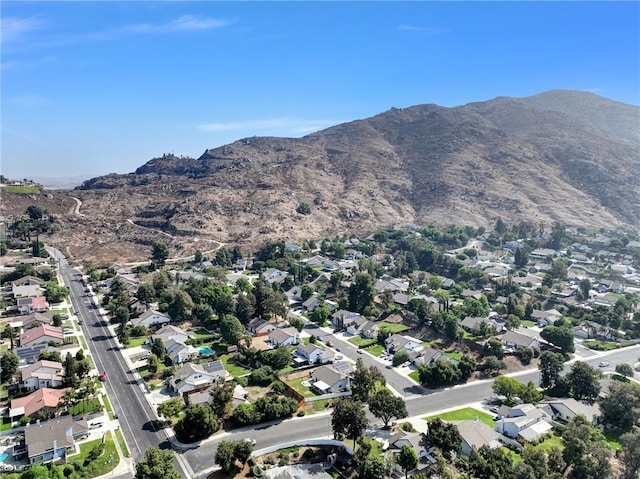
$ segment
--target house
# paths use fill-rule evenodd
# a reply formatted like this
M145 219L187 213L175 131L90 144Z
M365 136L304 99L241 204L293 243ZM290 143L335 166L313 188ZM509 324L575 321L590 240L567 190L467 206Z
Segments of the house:
M299 333L297 329L292 327L286 328L277 328L269 333L268 340L274 347L278 347L289 346L298 344L299 340Z
M319 268L326 272L336 271L340 269L340 264L336 261L330 259L320 255L317 255L313 257L308 259L305 264L313 268Z
M68 389L54 389L45 387L36 390L30 394L21 398L11 400L9 412L9 416L11 420L24 416L31 416L39 411L48 411L53 413L62 400L63 396Z
M43 288L46 286L46 282L39 278L35 277L31 275L27 275L15 280L11 283L12 287L28 285L35 285L39 286Z
M162 324L166 324L171 321L171 317L164 313L157 311L153 309L149 309L136 318L131 319L130 321L133 326L144 326L149 327Z
M544 259L548 257L554 257L558 255L558 251L553 249L545 248L538 248L531 251L531 252L529 256L534 259Z
M45 324L25 331L20 337L20 347L33 346L42 343L51 343L62 344L63 342L64 336L61 328Z
M42 296L45 290L43 287L37 284L30 284L20 285L16 286L15 283L12 287L12 291L13 297L17 299L20 298L39 296Z
M34 346L20 347L15 349L15 353L19 359L19 367L22 367L26 365L35 363L39 359L40 355L43 351L57 351L57 348L50 345L46 343L41 343Z
M539 348L539 340L535 337L530 336L513 331L506 331L500 340L504 348L508 350L513 350L519 348Z
M377 294L380 294L386 291L389 291L393 293L402 292L406 292L409 287L409 283L406 282L399 279L388 276L386 276L374 282L374 289Z
M547 421L551 418L541 409L537 408L531 404L523 404L508 410L507 414L499 419L496 426L496 431L513 439L522 439L529 442L535 441L552 429L552 425Z
M64 372L62 364L59 362L44 360L39 360L33 364L25 367L19 370L21 377L20 385L22 390L31 391L45 387L52 388L57 388L62 386Z
M311 378L310 380L311 386L321 394L327 394L350 390L350 378L349 374L338 370L332 365L324 365L314 370L311 374Z
M349 322L345 324L347 333L354 335L359 335L365 338L376 338L379 332L379 326L374 322L368 320L361 316L356 317L356 318L348 320Z
M434 451L435 447L429 438L425 434L418 432L407 432L403 430L399 430L391 435L388 441L389 447L388 452L394 454L398 454L402 447L406 446L414 450L418 458L418 464L416 468L409 472L410 474L423 473L432 465L436 463L436 459L430 454ZM397 464L395 470L398 476L404 477L403 471Z
M543 400L537 406L547 413L553 420L567 423L577 415L582 415L588 419L591 423L596 424L601 416L601 412L597 403L592 404L580 401L573 398L551 398L553 399Z
M194 347L181 342L179 342L174 339L170 339L166 342L163 343L173 366L184 363L189 361L198 355L199 351Z
M35 312L46 312L49 308L49 304L44 296L33 296L29 297L25 297L16 299L16 304L18 311L22 314L27 314Z
M487 326L491 332L495 333L499 333L503 331L504 325L491 317L477 317L467 316L460 324L462 328L469 332L473 334L482 334L483 324Z
M178 327L171 325L166 325L161 328L157 330L155 334L152 335L152 341L159 337L164 343L170 340L174 340L178 342L185 343L190 339L194 338L195 334L189 331L186 331Z
M322 304L322 300L319 295L315 294L314 294L302 303L302 307L307 311L312 311L316 308Z
M51 325L53 321L53 314L48 312L42 313L36 312L20 318L20 322L22 323L22 326L25 330L45 324Z
M415 338L408 336L397 334L393 334L385 340L385 344L386 348L389 353L394 354L401 350L406 350L409 352L422 350L423 346L421 341Z
M533 310L531 314L531 319L536 322L539 327L544 327L549 325L553 325L556 321L562 318L562 313L561 313L554 309L544 311L540 310Z
M469 420L451 421L457 428L462 439L462 446L460 452L465 455L470 455L474 449L477 450L486 445L492 449L502 446L500 439L500 435L490 426L482 421L476 420Z
M175 373L170 381L171 388L178 394L183 395L192 391L204 389L213 384L220 378L227 379L229 375L221 361L214 361L201 365L187 363L181 366Z
M302 290L300 286L294 286L284 293L285 296L289 302L298 302L302 300Z
M431 365L435 362L439 360L450 362L453 364L458 364L457 360L449 356L444 352L442 350L438 350L431 347L426 347L417 351L413 351L410 355L411 361L416 367L418 367L423 364L427 366Z
M77 438L88 435L89 429L87 421L83 420L76 421L70 416L65 416L41 423L37 424L32 424L24 428L24 438L27 451L28 460L30 464L36 464L61 459L65 461L68 453L73 453L77 452L75 442Z
M256 317L252 319L248 322L246 326L246 330L250 335L255 336L262 336L270 333L276 329L276 325L264 319Z
M262 278L266 286L271 287L275 284L282 284L287 277L289 276L289 272L282 271L276 268L269 268L262 274Z
M345 310L339 310L335 312L331 315L333 325L336 330L340 330L346 327L348 323L361 315L358 313Z
M310 364L314 364L319 362L320 357L325 350L317 345L310 343L306 344L300 344L294 354L297 357L293 360L300 360L296 362L307 362Z

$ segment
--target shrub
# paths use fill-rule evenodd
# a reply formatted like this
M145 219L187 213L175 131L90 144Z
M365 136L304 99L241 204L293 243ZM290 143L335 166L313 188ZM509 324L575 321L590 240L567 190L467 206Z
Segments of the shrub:
M310 461L313 458L315 454L313 450L309 448L305 450L302 455L302 459L306 461Z
M306 415L306 412L303 410L299 410L301 411L298 411L297 415L298 417L302 417Z
M275 457L273 456L267 456L269 457L265 458L264 463L270 465L275 465L276 463L277 462Z
M296 209L296 212L300 214L307 215L311 213L311 210L308 204L304 202L301 202Z

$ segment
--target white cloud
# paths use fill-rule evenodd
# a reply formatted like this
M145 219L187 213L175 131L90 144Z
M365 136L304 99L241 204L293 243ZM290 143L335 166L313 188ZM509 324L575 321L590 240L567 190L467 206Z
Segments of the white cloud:
M2 17L0 25L2 41L5 42L10 42L19 40L24 34L38 29L44 26L45 22L37 17L28 17L24 18L14 17Z
M307 133L331 126L342 122L335 120L311 120L291 118L284 117L275 119L263 120L251 120L231 122L227 122L205 123L197 126L198 130L209 132L242 131L250 132L264 130L281 130L296 133Z
M192 31L200 31L224 27L230 25L233 21L226 19L221 19L203 18L192 15L184 15L165 24L136 24L125 26L122 32L129 33L138 34L168 33Z

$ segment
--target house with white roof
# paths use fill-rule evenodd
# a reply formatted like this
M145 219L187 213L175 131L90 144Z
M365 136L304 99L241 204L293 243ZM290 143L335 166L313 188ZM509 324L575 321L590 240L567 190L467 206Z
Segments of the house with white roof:
M520 347L525 348L535 348L539 347L539 341L537 337L527 335L513 331L506 331L500 340L504 348L508 350L514 350Z
M21 390L31 391L45 387L52 388L58 388L62 386L64 371L62 364L59 362L44 360L40 360L35 363L25 367L19 370L21 378L20 384Z
M477 450L486 445L490 448L494 449L502 446L499 435L492 427L476 418L475 420L469 420L451 421L457 428L462 440L462 444L460 452L465 455L470 455L474 449Z
M293 327L286 328L277 328L270 332L268 338L269 343L273 346L277 348L278 347L290 346L298 344L299 340L299 333L297 329Z
M170 381L171 388L178 394L183 395L191 391L203 389L215 383L219 378L228 379L230 375L225 369L222 361L214 361L201 365L186 363L177 370Z
M141 325L149 327L162 324L166 324L171 321L171 317L164 313L151 309L149 309L136 318L132 318L130 321L133 326L137 326Z
M409 352L416 351L423 349L422 343L419 339L409 336L397 334L393 334L385 340L385 344L386 348L389 353L394 354L401 350L405 350Z
M538 408L531 404L522 404L509 410L506 416L501 417L498 421L496 427L497 432L513 439L522 439L529 442L535 441L551 430L552 426L549 421L551 419L543 410Z
M350 375L338 370L333 365L326 365L318 368L312 372L310 381L313 388L321 394L327 394L350 390Z

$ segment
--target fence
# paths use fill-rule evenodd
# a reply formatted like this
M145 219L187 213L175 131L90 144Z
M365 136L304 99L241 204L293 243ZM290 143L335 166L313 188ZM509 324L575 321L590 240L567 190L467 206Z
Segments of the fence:
M332 399L352 395L352 391L350 389L349 391L345 391L338 393L334 393L326 394L318 396L310 397L305 397L304 400L305 403L309 403L325 399Z

